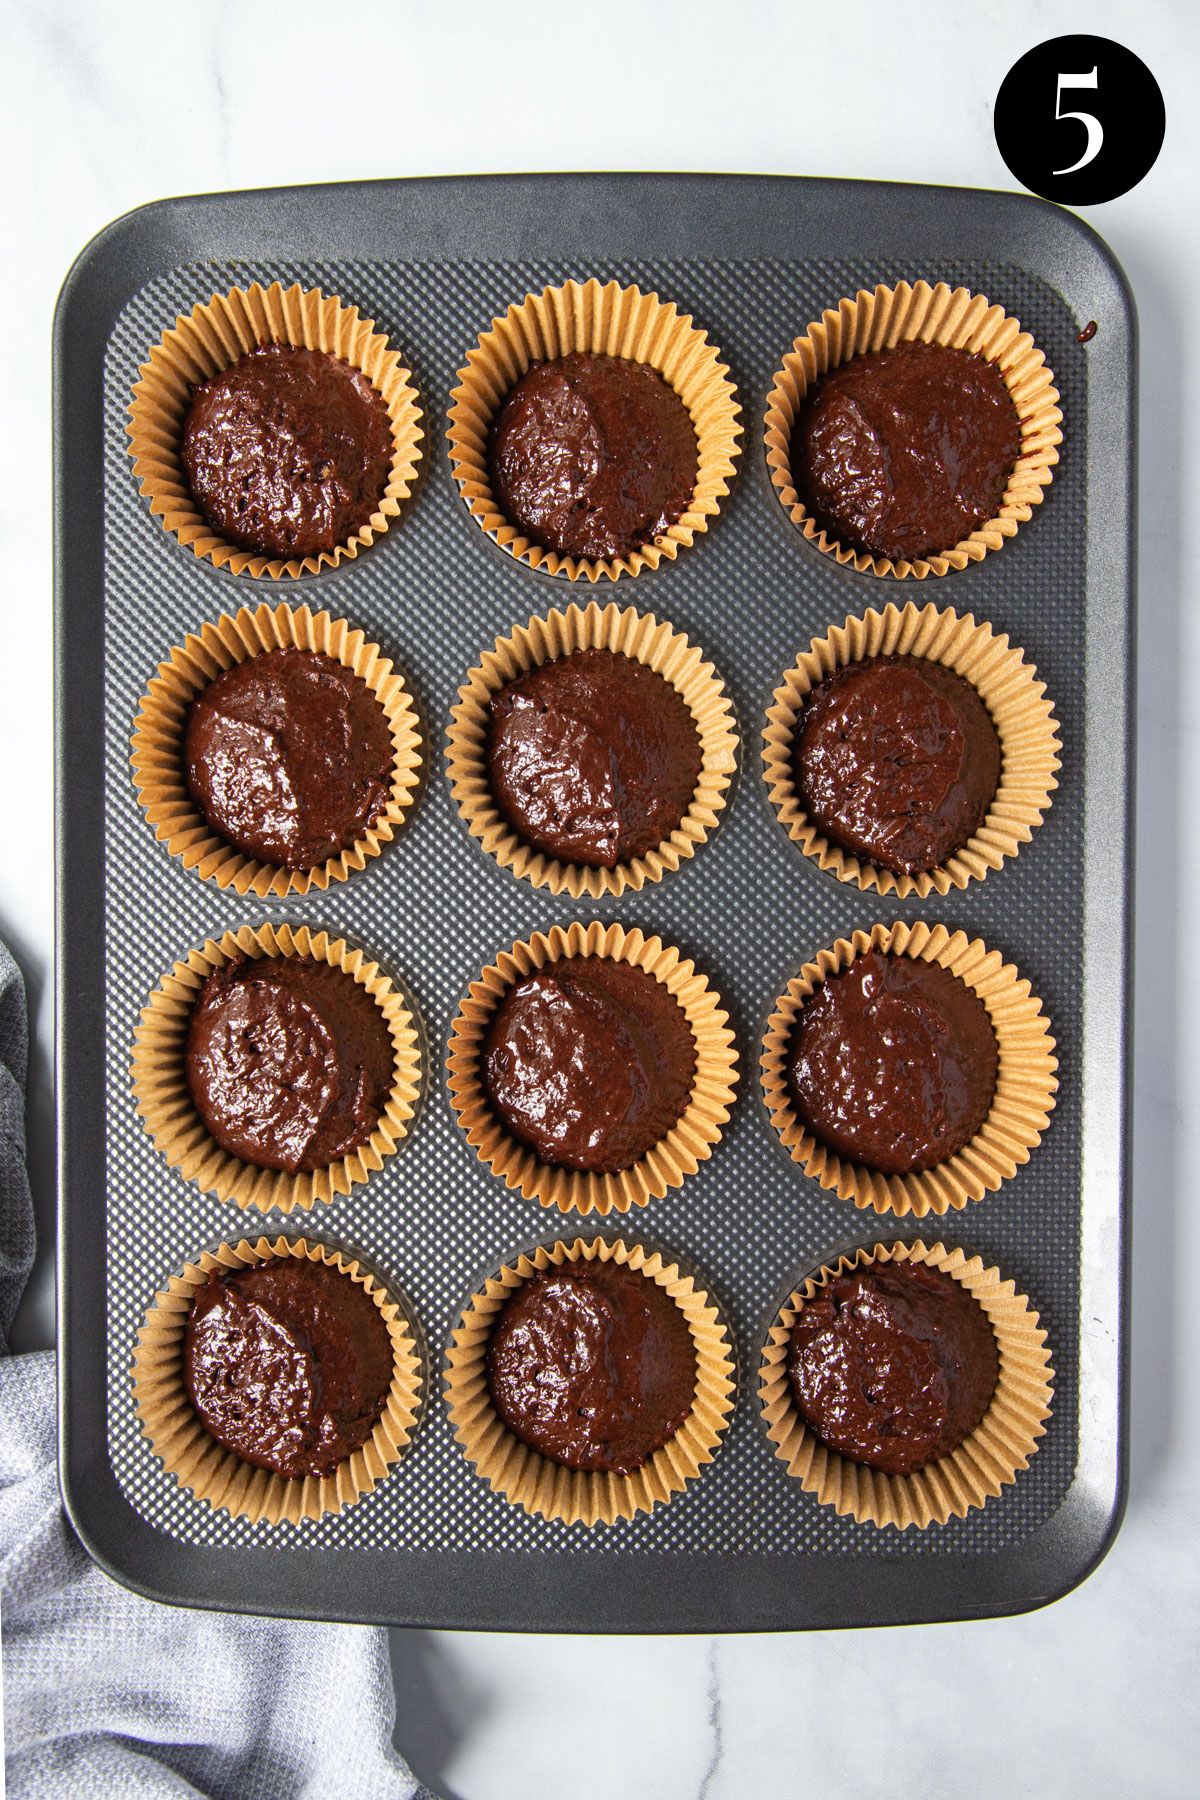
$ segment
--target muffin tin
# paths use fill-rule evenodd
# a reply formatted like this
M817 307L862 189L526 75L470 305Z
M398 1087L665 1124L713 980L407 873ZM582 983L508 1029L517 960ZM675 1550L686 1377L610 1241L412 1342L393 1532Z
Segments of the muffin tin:
M1126 1074L1129 927L1134 319L1124 278L1099 239L1070 215L1034 199L982 192L779 178L638 175L465 178L223 195L163 202L118 220L85 250L64 286L55 326L60 1195L60 1356L63 1493L91 1554L119 1580L169 1602L330 1619L529 1630L721 1631L908 1622L1013 1612L1043 1603L1079 1582L1112 1540L1123 1504ZM390 1477L338 1515L290 1526L253 1525L205 1507L162 1470L139 1431L128 1380L135 1334L156 1291L203 1252L245 1235L246 1217L169 1169L137 1121L128 1072L136 1019L162 971L212 937L265 924L326 930L363 948L413 1001L424 1031L425 1097L407 1139L365 1183L301 1216L266 1215L261 1230L323 1242L356 1258L410 1308L426 1352L424 1416ZM456 1443L440 1389L445 1349L471 1295L524 1253L576 1234L575 1221L509 1190L478 1160L454 1121L444 1069L448 1028L469 985L512 942L577 921L621 924L678 947L720 992L735 1031L741 1078L733 1113L709 1161L643 1208L578 1225L696 1271L733 1328L738 1382L733 1419L712 1465L654 1513L591 1528L527 1516L474 1474ZM783 353L822 309L866 286L922 276L988 294L1035 335L1062 394L1064 445L1047 498L1013 540L975 566L917 585L854 572L805 543L772 489L762 434L766 397ZM531 569L490 542L459 497L445 443L445 415L467 353L495 316L548 283L596 275L660 294L706 329L736 382L744 429L737 481L708 530L674 560L594 589ZM1001 1191L915 1228L860 1212L793 1165L771 1126L757 1080L762 1029L791 976L836 938L894 921L942 923L1003 951L1044 1002L1058 1047L1060 1093L1044 1140ZM166 533L136 491L125 431L131 384L163 328L217 291L275 278L336 294L384 332L413 373L427 429L416 490L383 538L338 568L284 583L215 569ZM973 614L1018 644L1047 684L1064 740L1058 791L1031 843L965 890L900 900L840 882L789 840L770 803L759 756L770 697L801 651L851 614L912 599ZM557 606L595 598L652 613L700 647L730 687L740 734L740 774L719 824L693 858L639 891L574 899L518 881L472 838L451 799L443 761L457 689L498 637ZM343 883L282 899L225 891L168 855L140 812L128 765L134 713L158 662L192 630L261 600L329 610L382 646L416 696L427 763L422 791L392 843ZM905 1532L855 1522L818 1503L773 1455L757 1395L759 1356L780 1306L806 1275L856 1248L918 1237L996 1265L1042 1316L1055 1368L1053 1411L1037 1454L1013 1486L964 1518Z

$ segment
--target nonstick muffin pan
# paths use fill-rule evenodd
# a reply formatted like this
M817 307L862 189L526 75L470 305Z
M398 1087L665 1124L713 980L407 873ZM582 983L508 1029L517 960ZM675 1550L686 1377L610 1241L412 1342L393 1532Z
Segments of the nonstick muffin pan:
M117 1579L165 1601L255 1612L445 1627L591 1631L727 1631L910 1622L1009 1613L1045 1603L1082 1579L1113 1538L1123 1503L1133 546L1134 313L1122 274L1101 242L1073 216L1031 198L975 191L783 178L628 175L440 179L211 196L158 203L119 220L88 245L66 281L55 322L61 1463L65 1502L86 1547ZM805 543L772 489L762 434L766 399L784 353L823 309L865 287L921 278L987 294L1035 336L1061 393L1063 442L1051 487L1015 537L975 566L918 583L857 573ZM594 588L532 569L492 543L459 498L445 442L447 407L468 351L497 315L548 284L594 276L658 293L710 334L736 385L743 429L736 481L707 530L673 560ZM336 294L384 332L414 376L425 429L417 487L383 537L339 568L281 583L220 570L194 556L152 517L130 469L125 418L138 367L176 316L234 286L277 279ZM1040 1145L997 1193L924 1221L859 1211L792 1163L769 1122L757 1076L765 1019L800 966L841 937L896 921L941 923L1002 952L1040 996L1058 1046L1058 1101ZM1062 735L1060 782L1045 820L1018 854L959 892L900 900L840 882L792 843L769 802L759 751L770 697L801 651L850 615L912 600L971 614L1020 647L1049 689ZM403 672L421 715L426 777L397 838L344 882L284 899L237 897L168 856L139 808L128 764L134 713L155 667L189 631L262 600L328 611L362 629ZM692 858L639 891L575 900L516 878L472 838L451 800L443 759L452 704L480 655L535 614L594 599L652 613L701 647L729 686L740 732L739 772L720 822ZM719 1144L693 1175L630 1213L580 1220L510 1191L477 1158L453 1119L443 1066L450 1024L468 987L509 944L575 921L617 923L679 948L720 992L736 1035L740 1088ZM252 1525L205 1506L164 1473L138 1428L128 1373L135 1336L153 1296L189 1260L258 1232L304 1234L361 1260L410 1310L426 1353L424 1414L392 1475L340 1514L297 1526ZM775 1457L758 1405L758 1359L779 1305L807 1274L858 1247L920 1239L980 1255L1028 1295L1049 1337L1054 1407L1031 1465L982 1510L918 1531L861 1525L818 1503ZM537 1246L599 1231L695 1270L733 1329L737 1390L732 1422L712 1464L654 1513L591 1528L530 1517L477 1477L456 1445L441 1393L442 1359L466 1301L497 1270ZM409 997L424 1036L425 1092L406 1140L364 1184L303 1214L247 1214L188 1183L160 1157L136 1117L128 1064L138 1014L163 972L208 938L270 923L328 931L362 947Z

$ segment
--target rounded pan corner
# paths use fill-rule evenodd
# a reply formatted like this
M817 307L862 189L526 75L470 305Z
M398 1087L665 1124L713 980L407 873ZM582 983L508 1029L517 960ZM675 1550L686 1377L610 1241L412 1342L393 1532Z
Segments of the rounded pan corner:
M1131 336L1137 336L1137 306L1133 289L1123 266L1111 246L1098 230L1083 216L1055 202L1031 194L1019 196L1024 203L1038 210L1052 233L1065 235L1073 248L1081 247L1086 254L1097 261L1115 288L1129 325Z
M87 1555L106 1576L130 1592L156 1604L205 1611L244 1612L267 1617L272 1613L269 1591L239 1595L235 1582L229 1591L212 1584L211 1562L202 1550L173 1540L153 1527L137 1512L107 1465L87 1472L86 1499L81 1502L63 1446L59 1449L59 1490L67 1520ZM319 1619L331 1616L325 1611L293 1606L286 1615Z
M108 1467L87 1471L85 1500L76 1486L64 1433L59 1445L58 1482L60 1497L68 1523L89 1557L111 1580L143 1597L163 1603L179 1604L180 1596L160 1590L121 1554L139 1550L140 1535L151 1531L119 1489Z
M158 199L128 210L102 226L79 250L69 266L58 291L53 316L53 333L56 350L60 348L74 308L81 297L91 300L95 289L111 289L114 276L125 276L130 294L146 279L148 272L144 263L144 243L161 241L161 224L165 216L177 211L182 202L175 199ZM139 255L130 254L137 247Z
M1095 1494L1077 1477L1058 1508L1033 1537L1002 1555L997 1571L1000 1579L991 1602L958 1616L966 1618L1016 1617L1041 1611L1069 1597L1093 1575L1112 1549L1124 1519L1128 1497L1126 1458L1119 1455L1112 1469L1112 1485Z
M1084 1584L1095 1572L1111 1551L1123 1525L1128 1501L1128 1479L1126 1462L1123 1457L1118 1463L1114 1488L1108 1500L1093 1509L1093 1526L1088 1535L1082 1538L1077 1559L1070 1563L1064 1561L1059 1573L1059 1579L1051 1591L1025 1610L1034 1610L1065 1598Z

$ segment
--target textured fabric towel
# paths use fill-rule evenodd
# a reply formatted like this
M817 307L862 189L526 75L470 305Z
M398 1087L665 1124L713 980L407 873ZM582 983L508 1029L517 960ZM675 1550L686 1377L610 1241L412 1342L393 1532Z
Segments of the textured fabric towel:
M0 944L0 1596L9 1800L153 1800L197 1794L231 1800L377 1800L428 1796L390 1746L395 1703L384 1630L227 1617L156 1605L116 1585L91 1563L62 1512L56 1480L54 1367L51 1353L8 1356L7 1334L33 1259L33 1219L25 1167L23 1095L27 1047L24 997L19 971Z

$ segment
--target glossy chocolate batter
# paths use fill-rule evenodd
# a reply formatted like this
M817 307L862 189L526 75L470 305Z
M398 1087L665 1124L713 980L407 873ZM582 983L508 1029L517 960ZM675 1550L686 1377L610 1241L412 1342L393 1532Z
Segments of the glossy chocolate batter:
M184 421L181 456L192 493L205 518L229 542L275 558L301 558L337 548L369 521L384 493L394 450L387 403L362 372L324 352L269 343L255 349L197 387Z
M603 649L586 649L548 663L506 685L491 700L487 756L490 781L500 811L526 843L564 862L611 869L657 846L677 828L691 804L701 767L700 742L689 706L669 681L634 659Z
M511 1135L530 1146L543 1163L598 1172L616 1172L632 1166L668 1133L688 1105L696 1064L695 1040L685 1014L669 990L647 972L608 958L581 956L555 960L509 989L497 1009L485 1040L482 1073L495 1112Z
M344 971L310 958L279 957L237 959L216 969L202 985L187 1034L186 1069L190 1093L209 1133L224 1150L248 1163L292 1173L323 1168L368 1140L386 1106L394 1074L394 1050L386 1019L367 990Z
M691 505L698 465L697 438L688 410L673 388L653 368L626 359L573 352L563 358L533 365L508 395L493 424L488 456L493 490L503 513L535 543L563 554L602 559L623 556L662 535Z
M907 341L886 352L861 354L824 376L806 398L793 430L791 460L794 484L806 508L831 537L847 547L896 560L922 558L951 548L997 513L1020 448L1020 422L999 367L967 351Z
M336 1269L307 1260L282 1256L238 1272L214 1272L193 1302L186 1333L185 1368L188 1394L208 1433L242 1459L290 1479L329 1474L369 1438L384 1408L393 1375L393 1349L385 1321L366 1289Z
M809 695L798 723L793 757L797 796L808 816L832 842L894 872L911 874L937 867L969 840L985 818L1001 776L1001 748L992 719L974 687L951 669L923 658L877 657L836 670Z
M353 672L324 654L286 647L255 656L219 674L191 703L186 730L185 765L188 787L211 826L235 846L262 861L292 869L309 869L359 840L388 804L395 751L386 715L369 688Z
M962 980L937 964L902 955L888 956L870 949L820 986L803 1007L794 1033L787 1075L799 1116L817 1138L844 1157L887 1174L927 1170L953 1156L975 1135L990 1109L998 1067L997 1041L985 1005Z
M894 1475L910 1474L954 1450L978 1425L991 1401L998 1379L998 1354L992 1326L976 1300L951 1276L922 1264L905 1261L874 1265L837 1278L803 1307L792 1330L789 1372L797 1407L813 1431L826 1445L850 1459Z
M577 1470L629 1473L639 1468L678 1431L692 1408L698 1364L690 1328L676 1303L650 1278L616 1262L579 1262L538 1273L515 1292L498 1317L488 1352L488 1384L498 1414L519 1438L546 1457Z

